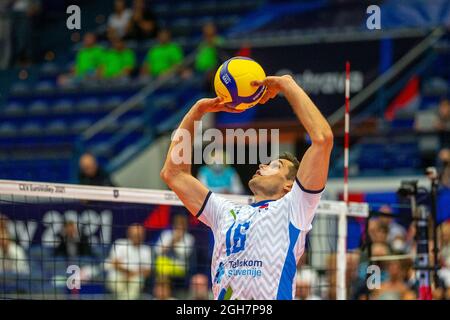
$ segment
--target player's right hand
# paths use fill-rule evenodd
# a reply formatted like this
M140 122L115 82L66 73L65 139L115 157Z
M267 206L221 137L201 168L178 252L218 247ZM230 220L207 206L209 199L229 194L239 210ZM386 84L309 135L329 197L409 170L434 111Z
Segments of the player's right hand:
M275 98L279 93L283 91L286 86L288 82L293 81L293 78L289 75L282 76L270 76L266 77L263 81L253 81L251 84L256 87L263 85L267 87L266 91L264 95L259 102L259 104L265 104L269 100Z

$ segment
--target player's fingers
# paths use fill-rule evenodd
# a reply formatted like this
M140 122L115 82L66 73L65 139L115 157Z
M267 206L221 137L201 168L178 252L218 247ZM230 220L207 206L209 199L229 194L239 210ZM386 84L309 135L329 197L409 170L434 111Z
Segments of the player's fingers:
M254 80L256 81L252 81L251 84L253 86L258 87L262 85L263 85L263 81Z
M270 96L266 93L261 99L259 102L259 104L264 104L269 100Z
M271 76L267 77L262 81L258 80L255 80L251 82L252 87L253 86L257 86L258 87L262 85L269 86L273 85L275 82L275 77Z
M202 105L206 105L213 106L218 104L222 102L223 98L219 97L214 97L216 98L204 98L199 101Z
M240 113L244 111L245 110L238 110L229 106L226 105L228 104L219 104L216 109L217 111L221 111L231 113Z
M210 103L212 105L216 105L221 103L223 99L224 98L218 97L213 98L209 99L208 103Z

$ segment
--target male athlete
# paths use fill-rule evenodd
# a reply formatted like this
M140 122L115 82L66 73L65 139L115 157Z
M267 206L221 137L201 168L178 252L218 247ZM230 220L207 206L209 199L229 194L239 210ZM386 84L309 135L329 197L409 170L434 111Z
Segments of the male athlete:
M294 156L286 154L268 164L261 164L249 182L249 186L254 195L256 203L249 205L243 205L231 202L211 192L191 174L191 164L173 161L177 155L174 149L181 143L193 143L173 138L164 167L161 172L161 177L178 196L190 212L213 230L215 242L211 270L214 299L293 299L295 288L296 265L304 250L306 233L312 228L311 224L327 179L330 155L333 144L333 136L330 126L306 93L301 89L289 75L281 77L267 77L263 82L253 82L255 86L265 85L267 90L260 103L264 104L279 93L283 93L312 140L312 144L305 153L300 164ZM218 111L239 112L221 103L221 98L199 100L185 116L179 127L194 135L194 121L199 121L205 113Z

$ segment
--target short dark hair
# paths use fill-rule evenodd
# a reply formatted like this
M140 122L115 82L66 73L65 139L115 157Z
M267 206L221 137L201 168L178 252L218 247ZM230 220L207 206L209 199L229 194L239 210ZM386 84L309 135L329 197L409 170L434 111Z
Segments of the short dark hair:
M289 168L289 173L288 171L287 178L290 180L294 180L295 178L300 165L300 163L298 159L292 154L288 152L283 152L285 153L280 154L279 159L284 159L289 161L294 165Z

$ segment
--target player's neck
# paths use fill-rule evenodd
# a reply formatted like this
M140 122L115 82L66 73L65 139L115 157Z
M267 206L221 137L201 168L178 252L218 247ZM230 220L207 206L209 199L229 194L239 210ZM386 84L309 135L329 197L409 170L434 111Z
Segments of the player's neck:
M281 198L283 196L281 195L272 195L258 194L254 194L254 202L257 203L261 202L262 201L273 200L277 200Z

